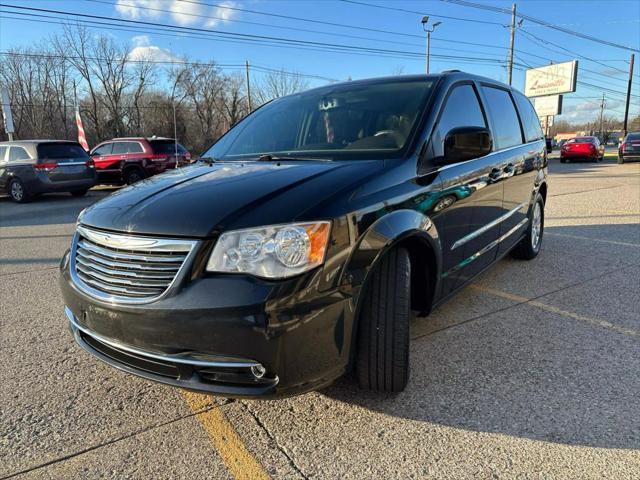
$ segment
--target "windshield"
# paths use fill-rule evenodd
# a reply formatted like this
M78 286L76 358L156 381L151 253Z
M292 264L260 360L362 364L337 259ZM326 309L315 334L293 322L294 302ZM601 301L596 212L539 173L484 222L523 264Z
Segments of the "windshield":
M176 143L172 140L151 140L149 142L155 154L175 154L176 150ZM183 154L187 153L186 149L182 145L178 143L177 146L177 150L178 154Z
M256 111L231 130L203 155L222 160L256 158L263 154L301 158L356 159L392 157L399 154L407 147L411 135L416 128L421 113L432 88L433 82L424 80L410 81L397 80L365 85L357 84L334 86L302 93L275 100Z
M37 149L39 158L42 159L68 160L89 158L88 154L79 144L69 143L46 143L38 145Z
M570 139L565 143L593 143L594 141L594 137L578 137Z

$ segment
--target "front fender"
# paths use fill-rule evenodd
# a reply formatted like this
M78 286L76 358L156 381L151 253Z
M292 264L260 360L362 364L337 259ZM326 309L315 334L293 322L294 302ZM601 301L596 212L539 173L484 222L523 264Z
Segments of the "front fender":
M340 282L341 285L348 284L352 287L360 287L365 283L372 269L385 253L401 242L410 238L419 240L425 243L425 248L431 248L437 268L437 278L440 278L442 251L438 233L435 226L428 216L414 210L404 209L394 211L375 221L360 238L343 272L343 276Z

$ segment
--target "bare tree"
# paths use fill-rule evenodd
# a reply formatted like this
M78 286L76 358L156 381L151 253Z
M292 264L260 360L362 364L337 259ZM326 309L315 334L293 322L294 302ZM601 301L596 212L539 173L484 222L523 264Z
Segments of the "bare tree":
M289 72L283 70L272 70L265 74L259 83L256 94L259 103L263 104L273 99L277 98L304 90L308 88L309 84L308 80L301 75L295 72Z

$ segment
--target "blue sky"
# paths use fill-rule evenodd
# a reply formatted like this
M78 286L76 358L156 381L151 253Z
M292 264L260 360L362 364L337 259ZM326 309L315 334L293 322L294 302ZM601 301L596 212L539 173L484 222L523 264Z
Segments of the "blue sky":
M431 72L456 68L506 81L506 68L495 63L506 59L509 40L509 15L436 0L358 0L364 3L386 7L382 8L336 0L197 0L193 3L176 0L2 0L8 4L175 25L191 28L229 32L424 54L425 42L420 15L430 15L433 21L442 21L431 38ZM143 27L131 25L139 32L97 29L96 32L107 33L128 44L139 53L152 53L157 59L169 59L185 55L200 61L215 61L222 64L250 63L342 80L402 73L422 73L425 67L424 57L409 58L393 53L385 55L363 51L344 53L321 51L312 45L305 48L276 46L264 41L258 43L143 31ZM577 93L565 95L563 119L579 121L594 120L603 87L620 92L626 91L629 51L592 42L543 27L525 20L516 35L516 62L536 66L578 58L580 65L578 80L595 86L579 85ZM640 1L574 1L530 0L517 2L518 11L584 33L613 42L640 48ZM60 30L61 26L7 18L7 9L3 8L0 20L0 49L33 44ZM624 95L607 91L607 114L621 117L624 106ZM632 115L640 114L640 59L636 53L636 63ZM524 72L516 70L513 85L522 90L524 84ZM482 4L510 8L511 2L478 0ZM345 26L290 19L281 16L295 17ZM311 78L310 85L320 85L327 81ZM597 63L577 57L574 53L594 59ZM439 54L466 58L437 58Z

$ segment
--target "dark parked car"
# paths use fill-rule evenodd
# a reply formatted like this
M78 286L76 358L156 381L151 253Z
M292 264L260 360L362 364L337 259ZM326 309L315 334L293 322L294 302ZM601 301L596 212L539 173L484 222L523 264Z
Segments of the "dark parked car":
M89 207L81 214L71 248L61 262L61 286L71 329L78 344L98 358L122 370L163 383L233 397L271 397L295 394L323 387L354 367L361 387L381 391L403 391L408 380L410 311L429 312L506 254L528 260L537 256L542 243L547 170L545 142L536 113L525 95L493 80L458 72L387 78L336 84L277 99L250 114L209 149L203 162L135 184Z
M566 141L561 148L560 155L560 159L561 163L574 160L590 160L594 162L602 161L604 157L605 145L601 145L597 137L590 136L572 138Z
M640 161L640 132L629 132L624 138L621 144L618 151L618 163L622 164L629 161Z
M149 138L139 137L117 138L100 143L90 153L95 163L99 181L103 183L118 184L132 184L143 179L176 167L176 159L179 167L190 163L190 153L180 144L175 142L174 139L154 137Z
M29 201L39 194L57 192L69 192L74 196L83 196L96 183L96 175L93 162L85 150L76 142L52 140L23 140L25 141L0 142L0 192L7 193L12 200L20 203Z

